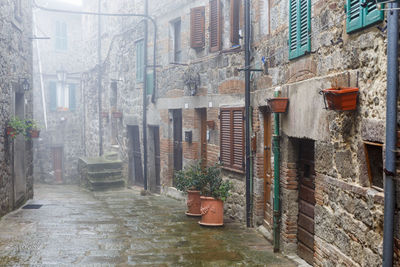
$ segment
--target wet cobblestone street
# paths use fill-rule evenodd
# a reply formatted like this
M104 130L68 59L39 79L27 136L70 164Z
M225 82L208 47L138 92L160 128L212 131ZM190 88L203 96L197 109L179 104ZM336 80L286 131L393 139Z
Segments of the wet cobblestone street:
M39 209L21 209L0 219L0 266L42 265L67 266L79 265L100 266L124 266L128 265L147 266L296 266L279 254L273 254L271 245L254 229L248 229L238 223L227 223L223 228L206 228L199 226L196 218L189 218L184 214L185 208L184 203L159 195L141 196L138 189L95 193L88 192L76 186L62 186L36 185L35 190L35 199L28 203L44 205Z

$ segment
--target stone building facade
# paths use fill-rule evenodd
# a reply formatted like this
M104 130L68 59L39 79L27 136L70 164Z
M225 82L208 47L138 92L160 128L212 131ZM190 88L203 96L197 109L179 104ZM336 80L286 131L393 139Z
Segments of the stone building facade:
M51 183L78 183L77 166L78 157L84 156L82 113L85 107L82 96L81 85L81 78L85 65L86 59L82 51L82 15L49 12L38 9L34 9L34 35L50 39L39 39L34 42L34 110L35 118L42 127L40 140L35 145L35 176L40 182ZM79 11L82 7L77 5L73 5L60 1L37 1L38 4L44 7Z
M272 234L273 200L273 153L272 140L275 120L267 101L277 93L290 99L287 113L279 115L280 173L280 249L286 253L296 253L315 266L329 266L339 264L347 266L381 266L383 230L383 182L386 87L386 34L384 26L385 12L370 4L366 7L346 1L324 1L320 0L284 1L254 0L251 4L252 29L251 68L262 70L251 74L252 138L252 201L251 222L253 226L261 225ZM149 14L157 22L157 65L155 99L154 103L149 89L147 116L148 144L148 182L151 189L167 193L173 185L173 172L197 160L205 159L209 165L219 161L224 164L223 176L233 182L235 188L225 204L226 216L241 222L246 221L244 151L244 72L243 28L244 24L243 1L230 0L149 1ZM145 72L140 69L143 29L140 20L108 18L107 26L102 31L102 90L103 150L116 150L125 163L127 179L134 184L143 185L142 163L143 159L142 112L143 79L152 80L151 66ZM86 147L89 155L97 155L99 151L98 130L99 108L96 100L98 96L97 69L93 68L84 81L90 112L85 114ZM326 110L320 91L332 87L359 87L357 110L345 112ZM119 2L101 7L111 12L143 13L143 1ZM148 61L152 63L153 29L149 23L149 48ZM87 29L96 28L96 20L87 18ZM399 231L396 227L396 252L398 255ZM97 11L96 1L91 1L90 10ZM357 14L349 19L348 13Z
M33 163L32 140L25 140L21 134L14 139L6 134L6 127L9 120L16 116L22 119L32 119L33 113L32 84L32 49L31 45L32 29L32 17L30 1L3 1L0 5L1 12L0 17L0 27L1 31L0 50L0 124L1 128L0 139L0 217L10 211L17 208L33 197ZM28 90L24 90L23 84L28 85Z

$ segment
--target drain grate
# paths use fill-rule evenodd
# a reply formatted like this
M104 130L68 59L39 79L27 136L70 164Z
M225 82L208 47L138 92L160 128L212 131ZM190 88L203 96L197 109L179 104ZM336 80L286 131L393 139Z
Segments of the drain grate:
M44 205L36 204L27 204L29 205L25 205L22 209L39 209Z

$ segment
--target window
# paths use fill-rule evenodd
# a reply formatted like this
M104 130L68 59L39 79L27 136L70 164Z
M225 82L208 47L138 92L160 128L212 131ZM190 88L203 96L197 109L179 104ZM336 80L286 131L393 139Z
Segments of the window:
M67 50L68 46L67 43L67 25L65 22L61 21L56 21L55 43L55 48L58 50Z
M190 31L191 35L190 36L191 48L199 49L200 48L204 48L205 42L205 8L203 5L202 7L198 7L194 8L191 9L191 27Z
M366 160L370 185L375 188L379 190L382 190L384 186L383 185L383 159L382 150L383 144L379 143L364 141L364 149Z
M223 108L220 112L220 122L221 126L220 139L220 158L223 168L241 171L245 170L244 169L244 108Z
M151 95L153 94L154 86L154 77L153 72L148 72L150 73L147 73L146 77L147 81L146 90L147 95Z
M140 40L136 42L136 80L139 82L143 82L144 80L144 40Z
M221 42L222 24L221 5L220 0L212 0L209 2L210 16L209 34L210 44L210 50L211 52L215 52L221 50Z
M66 85L62 83L58 82L50 82L49 86L50 102L50 110L53 111L66 111L68 110L72 111L76 109L76 85L74 84L68 84Z
M240 11L241 1L239 0L231 0L230 3L230 38L232 46L239 45L240 43L239 41L240 37L239 33L240 27Z
M289 59L294 59L298 57L302 56L311 51L310 32L311 28L310 11L310 0L290 0L289 21Z
M384 13L382 10L378 10L377 6L375 1L364 3L364 0L347 0L346 10L347 14L346 29L348 34L349 33L353 32L382 21L384 18Z
M180 19L176 21L175 21L173 26L174 30L174 62L180 62L181 60L181 21Z

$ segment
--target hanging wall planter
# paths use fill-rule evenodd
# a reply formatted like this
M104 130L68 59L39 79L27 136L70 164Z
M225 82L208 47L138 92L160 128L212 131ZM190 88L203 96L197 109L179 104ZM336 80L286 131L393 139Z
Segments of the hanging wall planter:
M323 94L325 107L326 109L342 111L356 110L357 106L357 97L359 89L357 88L343 87L345 88L332 88L323 90L319 93Z
M289 100L288 98L284 97L274 97L276 98L271 98L267 99L268 104L272 112L277 113L282 113L286 112Z
M30 138L39 138L40 132L40 130L34 129L33 129L29 131L29 134Z

